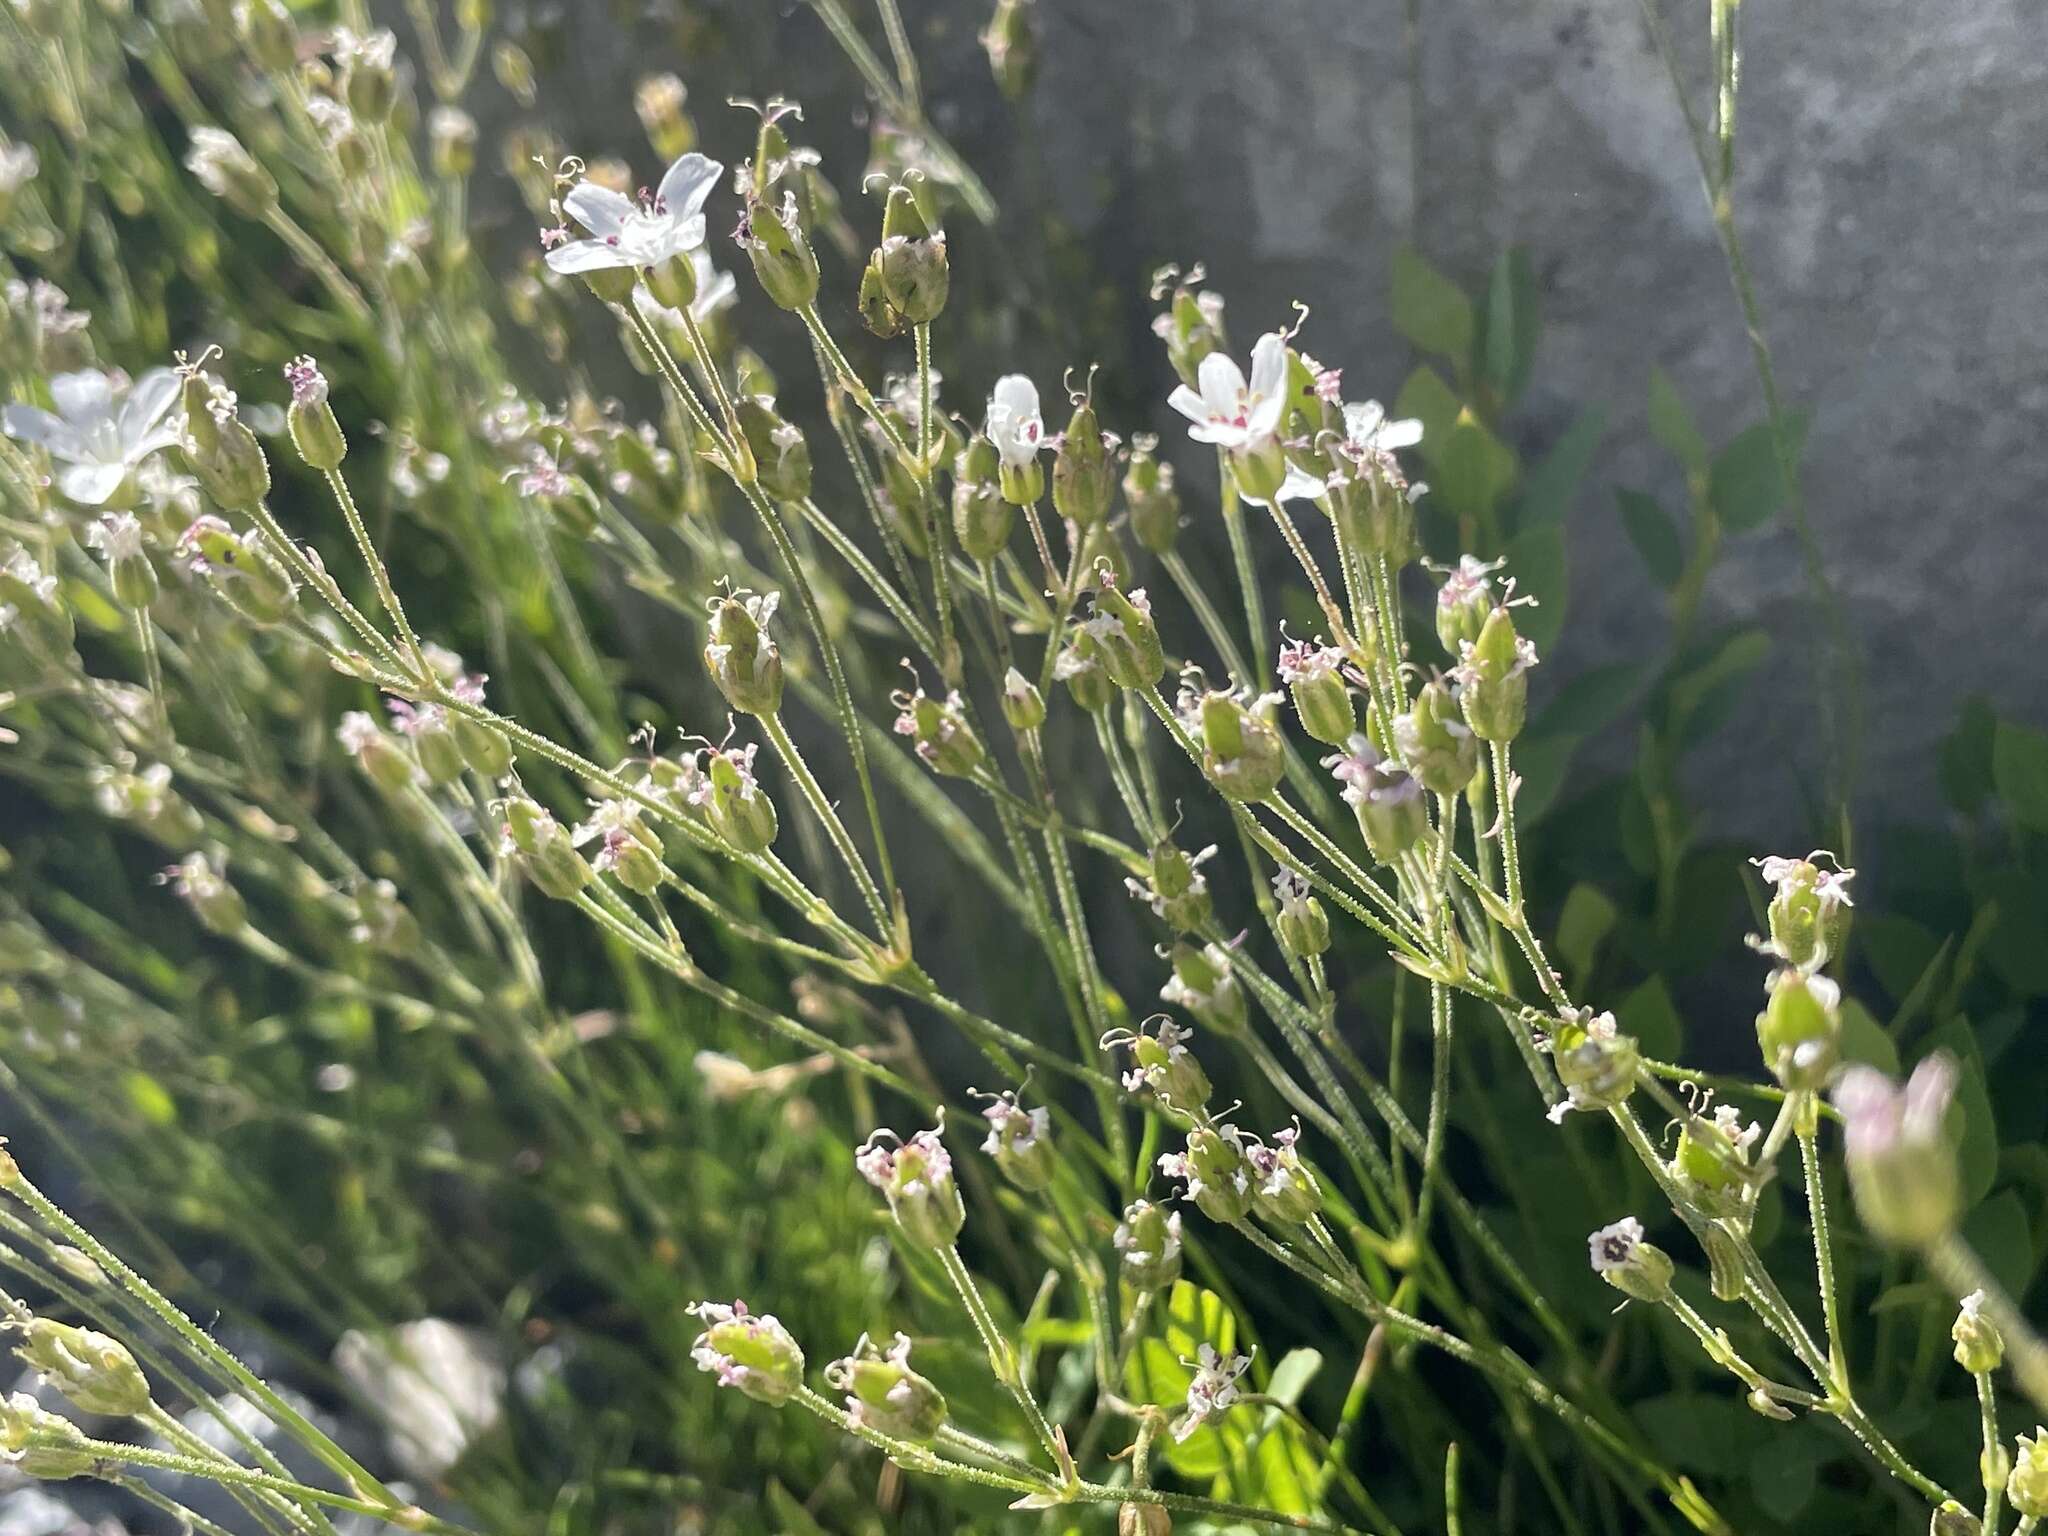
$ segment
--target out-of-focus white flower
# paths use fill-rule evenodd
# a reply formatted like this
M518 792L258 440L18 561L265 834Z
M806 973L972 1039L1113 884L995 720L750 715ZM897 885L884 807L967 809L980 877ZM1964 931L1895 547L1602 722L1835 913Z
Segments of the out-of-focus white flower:
M0 416L6 435L41 446L60 466L57 486L67 498L83 506L105 506L148 456L176 441L177 432L168 419L178 393L178 379L169 369L153 369L131 385L121 375L89 370L59 374L49 380L55 413L27 405L8 405Z
M475 1439L495 1426L502 1414L507 1374L487 1336L434 1317L403 1324L378 1337L354 1329L343 1335L334 1352L334 1365L382 1418L392 1456L414 1477L436 1479L452 1467Z

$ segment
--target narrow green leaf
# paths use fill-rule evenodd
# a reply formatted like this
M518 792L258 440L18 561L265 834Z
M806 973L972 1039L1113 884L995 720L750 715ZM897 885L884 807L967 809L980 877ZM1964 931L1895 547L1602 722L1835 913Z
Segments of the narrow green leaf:
M1992 754L1992 775L2000 797L2014 821L2033 831L2048 831L2048 735L2003 719L1996 723Z
M1655 499L1647 494L1627 487L1617 487L1616 494L1624 528L1653 579L1667 592L1675 587L1684 570L1685 554L1680 532Z
M1461 290L1410 246L1402 245L1393 253L1390 314L1396 329L1420 350L1447 358L1462 368L1471 355L1475 328L1473 304Z
M1528 383L1540 334L1540 305L1533 266L1525 248L1512 246L1499 257L1491 274L1479 320L1482 330L1478 371L1503 407L1514 403Z
M1604 433L1604 415L1597 407L1583 410L1544 458L1529 471L1516 505L1515 522L1517 529L1562 522L1568 515Z
M1653 438L1675 457L1689 475L1705 474L1708 467L1708 446L1674 383L1660 366L1652 366L1648 389L1648 420Z

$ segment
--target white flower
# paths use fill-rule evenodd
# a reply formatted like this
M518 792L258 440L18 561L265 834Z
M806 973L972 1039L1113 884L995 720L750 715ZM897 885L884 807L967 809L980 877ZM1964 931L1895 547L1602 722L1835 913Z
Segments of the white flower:
M507 1374L486 1336L433 1317L399 1325L387 1335L375 1338L354 1329L344 1334L335 1348L334 1365L377 1411L385 1427L392 1455L412 1476L436 1480L458 1461L473 1439L491 1429L501 1417Z
M1010 374L999 379L990 396L985 422L985 433L997 449L1006 468L1021 468L1031 463L1044 445L1045 435L1038 391L1032 381L1023 374Z
M1424 424L1418 419L1389 420L1383 407L1376 400L1345 405L1344 412L1346 433L1345 446L1353 457L1359 459L1413 446L1422 440Z
M109 563L141 557L143 548L143 531L139 520L131 513L122 512L104 515L87 528L85 537L88 544L102 555Z
M118 492L130 474L151 454L177 440L176 430L166 421L178 394L178 379L169 369L153 369L128 387L119 375L87 370L56 375L48 381L56 413L25 405L8 405L0 415L0 425L11 438L39 445L61 466L56 481L64 496L83 506L103 506Z
M12 196L37 175L39 167L38 154L32 146L18 143L0 144L0 196Z
M573 273L612 268L649 268L704 245L706 223L701 208L723 174L724 165L693 151L676 159L653 194L635 200L589 180L580 180L564 199L563 209L589 231L590 238L557 245L546 254L547 264L556 272Z
M1260 338L1252 352L1252 375L1249 384L1235 362L1219 351L1204 357L1198 369L1199 392L1181 384L1169 396L1169 404L1191 420L1190 437L1197 441L1216 444L1229 449L1255 449L1264 445L1277 431L1284 407L1287 370L1286 335L1271 331Z
M1592 1233L1589 1238L1589 1258L1593 1269L1598 1275L1622 1269L1628 1264L1645 1238L1645 1232L1639 1220L1630 1215Z
M1183 1443L1210 1417L1231 1407L1240 1395L1236 1380L1252 1365L1251 1357L1242 1355L1221 1356L1212 1344L1204 1343L1199 1348L1196 1373L1187 1393L1187 1412L1172 1426L1175 1440Z

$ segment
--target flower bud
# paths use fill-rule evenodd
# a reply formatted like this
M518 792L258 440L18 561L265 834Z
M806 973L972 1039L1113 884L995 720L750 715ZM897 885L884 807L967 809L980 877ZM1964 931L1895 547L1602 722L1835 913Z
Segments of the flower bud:
M1044 474L1038 459L1044 444L1044 427L1036 385L1024 374L1010 374L999 379L990 396L984 423L984 434L999 452L999 485L1004 499L1017 506L1035 505L1044 491Z
M758 469L758 484L772 499L784 502L799 502L809 496L812 483L812 461L802 430L778 415L772 395L741 396L735 405L740 426Z
M957 691L949 692L943 701L933 699L920 687L911 693L899 691L891 697L899 712L894 725L895 733L913 738L915 752L932 770L947 776L972 777L986 760L986 750L964 716L962 699Z
M1593 1233L1589 1238L1590 1262L1597 1275L1628 1297L1650 1304L1660 1304L1668 1300L1675 1266L1666 1252L1644 1240L1644 1231L1639 1221L1631 1215Z
M948 296L950 276L944 233L928 224L910 185L898 184L889 189L882 226L883 237L871 260L885 297L906 322L914 325L931 323L942 312ZM922 173L913 171L908 176L921 179Z
M574 846L570 834L559 825L550 813L528 797L518 796L503 803L505 847L540 892L556 900L572 900L590 882L591 870Z
M247 219L260 220L277 205L277 185L273 178L232 133L216 127L201 125L190 130L185 167L211 193Z
M148 1410L152 1398L146 1377L128 1349L117 1340L101 1332L36 1317L24 1326L19 1358L58 1388L73 1403L84 1412L109 1417L133 1417Z
M1390 865L1422 839L1430 828L1422 785L1414 776L1388 763L1366 734L1356 732L1347 739L1343 750L1320 760L1344 786L1342 796L1352 807L1363 838L1375 861Z
M712 829L743 856L762 853L773 843L778 831L778 818L772 802L755 777L753 765L758 746L750 742L745 748L710 752L704 786Z
M1226 1226L1237 1223L1251 1211L1252 1183L1240 1132L1228 1124L1219 1128L1196 1127L1188 1133L1185 1152L1162 1154L1157 1164L1165 1177L1185 1180L1186 1194L1208 1218Z
M1217 850L1213 845L1190 857L1168 838L1162 838L1150 851L1150 881L1125 880L1128 891L1151 906L1154 913L1179 933L1192 933L1205 926L1214 908L1200 865L1216 854Z
M1838 1060L1841 1026L1838 985L1826 977L1785 969L1774 972L1767 982L1768 1001L1756 1019L1757 1039L1765 1064L1787 1088L1810 1089L1824 1085Z
M355 116L366 123L381 124L390 116L396 103L397 81L395 66L396 38L389 30L380 30L355 40L347 55L343 87L348 106Z
M1774 890L1767 912L1770 937L1765 948L1792 967L1808 971L1817 970L1844 952L1852 903L1846 889L1856 872L1852 869L1824 870L1814 861L1824 857L1835 863L1833 855L1818 851L1801 860L1774 856L1753 860Z
M95 807L105 816L134 823L151 838L171 849L187 849L204 837L205 826L199 812L172 789L172 773L169 767L158 762L139 772L102 766L93 775Z
M204 852L195 851L165 871L161 878L190 908L203 927L220 937L235 938L247 929L247 908L243 897L214 867Z
M978 564L994 560L1006 547L1014 527L1015 510L1000 491L1001 457L987 437L978 434L955 460L952 511L954 534L963 552Z
M896 1139L892 1131L876 1131L857 1152L856 1165L859 1172L884 1195L901 1231L915 1246L931 1249L950 1248L964 1225L965 1209L939 1129L920 1131L907 1140Z
M670 311L688 312L696 299L698 291L698 275L694 253L685 251L677 254L646 268L643 281L646 291L657 304ZM682 329L680 320L664 320L666 324Z
M1160 462L1152 455L1158 440L1150 434L1139 434L1133 437L1132 450L1122 484L1133 535L1151 553L1162 556L1171 552L1177 541L1181 518L1181 507L1172 464Z
M907 323L905 318L889 299L881 270L881 252L876 249L863 269L857 292L857 311L865 328L879 339L890 340L901 335Z
M25 549L16 549L0 566L0 606L12 611L8 628L24 631L36 647L60 657L70 654L75 638L75 619L60 599L58 578L45 572Z
M642 896L652 896L671 876L662 859L662 845L659 837L641 822L638 802L618 798L598 803L591 817L572 834L572 844L579 848L595 841L599 847L591 862L596 873L613 875L626 889Z
M446 709L436 704L415 705L403 700L391 700L389 706L395 729L411 743L422 773L432 786L443 787L458 780L466 768L465 759L451 728Z
M1986 1294L1981 1288L1963 1298L1951 1332L1956 1363L1974 1376L1987 1374L1998 1369L2004 1359L2004 1341L1996 1325L1983 1311Z
M1052 1181L1057 1165L1051 1138L1050 1112L1042 1106L1025 1112L1012 1092L995 1097L983 1112L992 1126L981 1147L1013 1185L1029 1194L1045 1190Z
M997 0L997 6L979 38L989 60L993 77L1005 99L1015 102L1027 94L1036 73L1038 54L1036 32L1031 20L1033 0Z
M1478 770L1479 742L1461 718L1451 691L1440 681L1432 681L1419 690L1409 712L1393 721L1393 739L1398 755L1426 790L1439 795L1460 794Z
M1180 701L1182 716L1203 746L1203 771L1218 791L1231 800L1260 802L1278 786L1285 769L1284 744L1274 721L1280 696L1269 693L1248 701L1244 692L1209 691L1199 694L1184 690Z
M767 631L779 601L779 594L754 595L741 591L713 600L708 641L703 652L706 668L730 707L739 712L759 716L777 714L783 696L783 668L778 649Z
M1213 943L1197 947L1183 940L1173 945L1169 957L1173 973L1160 991L1161 1000L1187 1010L1198 1022L1217 1033L1232 1037L1242 1036L1246 1027L1247 1007L1243 992L1231 969L1227 952L1219 945Z
M672 72L647 76L637 83L634 94L635 110L652 147L662 160L672 162L695 146L697 134L686 110L687 86Z
M87 1437L82 1429L64 1417L44 1409L29 1392L15 1392L0 1401L0 1450L12 1466L28 1476L46 1480L62 1480L86 1474L95 1466L96 1456L84 1447Z
M1052 477L1053 502L1059 514L1079 527L1088 529L1106 518L1113 502L1116 484L1110 450L1116 440L1101 429L1090 399L1084 396L1078 400L1055 456Z
M1037 686L1013 666L1008 669L1005 675L1000 703L1003 715L1013 730L1021 732L1038 729L1047 717L1046 703Z
M1130 1093L1150 1092L1169 1107L1189 1116L1201 1111L1213 1091L1209 1079L1184 1042L1192 1035L1167 1016L1159 1015L1155 1035L1114 1030L1101 1040L1103 1049L1126 1045L1131 1051L1134 1065L1123 1074L1122 1085Z
M1173 1523L1169 1512L1161 1506L1148 1503L1124 1502L1119 1508L1117 1536L1172 1536Z
M448 722L456 744L468 768L489 781L499 781L511 772L515 760L512 748L503 733L494 726L451 711ZM452 685L456 698L479 705L483 702L483 675L476 674L458 680Z
M692 1357L701 1370L716 1375L720 1387L735 1387L751 1399L778 1407L794 1396L802 1385L805 1361L802 1350L787 1329L772 1315L753 1315L742 1299L728 1305L706 1301L691 1304L685 1311L705 1325L692 1346Z
M1983 1528L1980 1518L1950 1498L1938 1506L1930 1517L1929 1536L1982 1536Z
M1080 643L1080 635L1077 629L1073 637L1056 658L1053 675L1055 680L1065 683L1075 704L1085 712L1095 714L1107 709L1118 695L1117 686L1096 659L1097 651L1092 645L1084 650Z
M1166 343L1170 363L1185 385L1199 389L1199 365L1206 356L1221 349L1224 344L1222 317L1224 302L1220 294L1205 290L1198 293L1186 286L1175 289L1169 312L1155 319L1154 330ZM1190 273L1190 281L1196 280L1197 274Z
M1476 643L1494 607L1491 574L1501 566L1501 561L1482 562L1475 555L1462 555L1457 566L1448 571L1438 593L1435 621L1437 635L1446 653L1453 662L1461 661L1465 645Z
M1746 1208L1751 1172L1749 1160L1750 1149L1762 1131L1755 1123L1743 1127L1739 1110L1726 1104L1717 1107L1711 1118L1694 1114L1682 1123L1670 1171L1698 1208L1717 1219L1738 1216Z
M922 1444L931 1440L946 1421L948 1409L944 1397L928 1379L909 1368L910 1340L899 1332L887 1352L879 1351L865 1334L859 1339L854 1353L826 1367L826 1383L846 1394L846 1408L855 1423L896 1439Z
M1553 1120L1560 1118L1565 1109L1588 1111L1607 1109L1623 1103L1634 1089L1640 1069L1640 1052L1635 1038L1618 1032L1612 1013L1604 1013L1588 1018L1571 1019L1557 1025L1550 1042L1559 1080L1567 1090L1567 1101L1551 1110Z
M182 445L187 464L208 495L222 506L239 509L255 505L269 492L270 478L265 453L252 432L239 418L236 396L211 375L194 367L185 369L182 386L185 429Z
M401 751L370 715L359 711L350 711L343 716L336 729L336 738L372 782L387 793L399 795L407 791L420 772L413 758Z
M2016 1513L2028 1519L2048 1518L2048 1429L2038 1427L2032 1437L2022 1434L2017 1437L2017 1454L2006 1485L2006 1497Z
M1078 625L1074 643L1099 664L1110 680L1120 688L1150 690L1165 672L1165 656L1144 589L1135 589L1127 595L1118 589L1112 567L1105 560L1096 567L1097 588L1092 598L1092 615Z
M298 69L298 32L291 15L280 0L239 0L234 14L237 33L254 62L274 76L289 76Z
M132 611L141 612L154 603L159 591L159 581L155 569L144 548L141 524L131 512L105 514L87 529L86 540L106 559L110 583L116 600Z
M296 604L297 586L274 554L267 536L254 527L237 537L227 522L214 514L204 514L188 526L175 545L176 555L205 579L209 586L242 618L263 628L282 622Z
M787 310L802 310L816 298L820 274L816 257L801 227L794 192L785 192L780 210L756 196L749 199L735 239L748 255L764 291L775 304Z
M1957 1154L1947 1135L1945 1121L1955 1090L1957 1070L1951 1057L1939 1053L1922 1059L1903 1088L1876 1069L1855 1063L1844 1069L1832 1095L1843 1120L1846 1162L1855 1204L1865 1227L1881 1241L1903 1247L1921 1246L1941 1238L1953 1228L1961 1205L1961 1185ZM2048 1514L2048 1467L2043 1467L2043 1512Z
M1298 959L1314 958L1328 950L1330 943L1330 925L1326 910L1311 890L1308 881L1297 871L1283 867L1273 876L1272 885L1278 905L1276 928L1281 943L1288 953Z
M1138 1293L1168 1291L1180 1277L1182 1265L1181 1217L1157 1204L1141 1200L1128 1206L1113 1236L1113 1246L1118 1254L1120 1271L1125 1281Z
M1356 730L1356 716L1348 684L1343 675L1344 654L1334 647L1303 641L1289 641L1281 647L1277 662L1278 674L1287 687L1304 731L1313 739L1334 746L1343 746Z
M1255 1141L1246 1148L1245 1155L1251 1171L1253 1205L1260 1217L1275 1225L1299 1225L1322 1211L1323 1196L1313 1174L1302 1161L1295 1147L1301 1133L1298 1124L1275 1133L1271 1145Z
M423 937L419 923L399 898L396 887L388 878L362 881L353 892L358 920L351 932L351 939L386 954L402 958L417 954Z
M1517 635L1508 606L1496 607L1484 623L1478 640L1466 645L1462 663L1456 670L1463 713L1474 734L1487 742L1510 742L1521 733L1527 717L1528 670L1537 660L1534 643Z
M1418 484L1412 488L1391 478L1398 473L1387 454L1388 467L1364 469L1331 493L1338 537L1358 554L1405 562L1416 548L1414 498L1427 488Z
M1747 1286L1747 1271L1742 1242L1735 1237L1722 1222L1717 1220L1706 1223L1703 1229L1703 1242L1710 1265L1710 1288L1716 1299L1733 1302L1743 1299Z

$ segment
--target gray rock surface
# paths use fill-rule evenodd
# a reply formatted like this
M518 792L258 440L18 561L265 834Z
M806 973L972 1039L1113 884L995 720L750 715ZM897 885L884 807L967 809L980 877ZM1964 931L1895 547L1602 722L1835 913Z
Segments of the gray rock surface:
M1170 378L1145 327L1144 279L1157 261L1201 257L1227 294L1239 343L1308 303L1316 354L1345 367L1347 390L1392 396L1413 362L1385 313L1389 258L1406 237L1471 288L1506 243L1528 246L1540 278L1546 328L1530 394L1511 423L1521 446L1539 453L1586 402L1605 406L1610 431L1570 522L1573 602L1550 682L1657 643L1660 605L1623 533L1610 490L1620 481L1679 500L1678 475L1647 433L1643 398L1653 362L1672 374L1715 442L1762 416L1758 383L1673 95L1633 0L1419 0L1412 35L1395 5L1326 0L1041 0L1042 66L1033 95L1015 110L996 97L975 39L983 0L906 0L933 114L1004 201L1004 232L1033 235L1055 216L1111 299L1090 340L1124 376L1117 395L1177 439L1161 403ZM1737 205L1786 395L1812 412L1805 481L1812 524L1850 618L1867 688L1859 808L1886 815L1929 811L1935 747L1967 690L1985 689L2003 711L2037 722L2048 714L2048 611L2034 600L2048 447L2037 427L2048 398L2047 51L2028 0L1966 0L1938 11L1896 0L1819 10L1755 0L1746 5ZM864 143L858 85L808 5L712 7L713 48L692 58L676 50L669 21L613 29L583 15L562 35L557 124L579 146L637 148L629 82L653 67L683 73L715 150L744 155L747 124L713 105L728 92L792 92L849 196ZM1735 542L1708 593L1709 616L1763 622L1778 643L1733 726L1693 770L1722 827L1759 838L1797 837L1821 757L1810 715L1819 635L1792 534L1777 524ZM959 362L955 406L971 404L1001 366L1030 365L1047 386L1071 356L1027 325L1010 358L981 338ZM1704 105L1705 10L1670 6L1668 23ZM962 267L984 242L959 235Z

